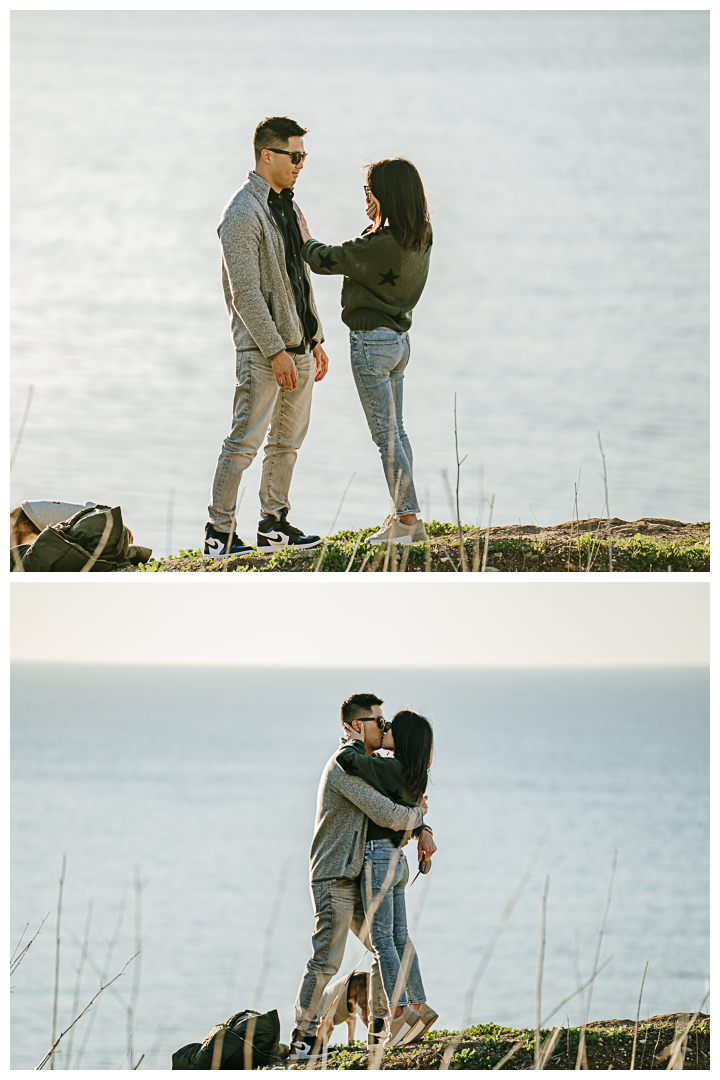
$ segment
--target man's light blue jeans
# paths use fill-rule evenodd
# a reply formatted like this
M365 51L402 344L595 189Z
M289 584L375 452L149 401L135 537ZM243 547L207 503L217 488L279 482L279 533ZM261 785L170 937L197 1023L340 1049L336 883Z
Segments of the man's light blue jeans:
M425 1002L426 998L416 953L408 934L405 901L405 889L410 874L404 853L389 840L376 840L366 842L364 864L360 879L362 901L369 927L369 934L373 952L379 963L383 989L387 999L389 1015L394 1007Z
M283 509L290 509L289 490L298 450L305 438L309 425L314 375L313 353L293 356L297 369L298 385L294 391L280 390L270 361L256 348L236 352L236 384L231 432L224 441L213 480L211 500L208 510L209 521L220 531L230 533L234 529L238 488L243 472L252 462L266 435L260 490L260 504L262 517L272 513L278 516Z
M361 403L364 410L372 438L379 450L386 479L397 517L420 512L413 482L412 468L413 460L411 445L404 430L402 413L404 373L410 358L409 333L400 333L388 328L379 328L371 331L350 331L351 366Z

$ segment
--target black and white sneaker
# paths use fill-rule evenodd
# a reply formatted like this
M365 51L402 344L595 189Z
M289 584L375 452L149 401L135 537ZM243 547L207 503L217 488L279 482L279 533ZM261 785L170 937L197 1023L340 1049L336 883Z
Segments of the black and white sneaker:
M231 556L241 555L252 552L253 548L247 545L234 533L230 534L218 530L209 522L205 527L204 556L212 558L223 558Z
M307 535L297 528L289 524L286 517L287 510L283 510L279 518L271 513L259 522L257 536L257 546L258 552L271 552L288 546L298 550L307 550L315 548L321 544L322 540L320 536L314 535Z
M321 1057L321 1049L319 1040L317 1040L315 1035L302 1035L297 1028L292 1032L288 1057L284 1060L286 1065L312 1062L319 1061Z

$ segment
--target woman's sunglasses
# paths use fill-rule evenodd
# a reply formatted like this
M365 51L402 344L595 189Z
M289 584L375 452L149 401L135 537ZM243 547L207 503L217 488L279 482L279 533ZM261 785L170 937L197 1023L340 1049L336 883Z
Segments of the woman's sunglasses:
M308 152L293 152L285 150L273 148L265 148L272 152L286 155L291 157L292 164L295 165L305 161Z

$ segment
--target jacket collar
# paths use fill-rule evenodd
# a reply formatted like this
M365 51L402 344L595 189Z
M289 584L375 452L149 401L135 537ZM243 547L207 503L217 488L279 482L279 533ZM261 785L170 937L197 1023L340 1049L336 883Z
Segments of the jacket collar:
M266 203L271 188L269 184L253 170L248 173L245 186L249 187L257 197Z

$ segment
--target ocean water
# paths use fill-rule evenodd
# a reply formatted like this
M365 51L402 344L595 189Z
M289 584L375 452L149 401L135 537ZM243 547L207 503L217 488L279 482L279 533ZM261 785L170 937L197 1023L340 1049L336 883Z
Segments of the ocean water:
M607 454L611 513L631 521L646 514L694 521L708 517L708 13L703 11L593 12L377 12L22 11L12 13L13 264L11 437L18 433L30 385L35 395L12 477L12 506L29 497L120 504L137 540L161 553L199 544L214 465L230 419L235 363L220 282L220 254L215 229L223 208L251 168L251 131L265 115L290 114L309 127L307 164L295 190L315 236L336 243L364 229L362 165L384 156L408 155L423 175L433 212L435 242L430 279L415 316L406 386L406 420L415 455L416 484L426 519L449 517L441 470L456 468L452 410L457 396L463 518L478 522L494 494L494 522L555 524L571 517L576 482L580 516L600 514L604 503L597 430ZM308 531L327 531L353 474L337 527L353 527L383 520L389 499L350 374L346 331L339 318L339 279L316 280L332 370L315 395L310 432L300 454L292 489L293 519ZM237 526L244 538L254 538L260 465L257 459L245 479Z
M708 972L708 682L706 670L543 671L385 671L196 669L18 666L12 677L12 947L28 921L33 933L44 914L52 913L12 981L12 1068L33 1068L50 1046L55 955L55 912L63 854L67 856L62 915L58 1031L80 1010L73 1008L81 943L92 899L88 957L77 998L81 1008L98 988L98 970L114 975L142 942L141 958L98 999L55 1067L119 1068L128 1048L127 1005L134 999L133 1064L144 1054L140 1068L168 1068L171 1051L204 1037L214 1024L241 1008L279 1009L284 1040L290 1035L294 997L309 950L312 920L306 870L318 779L337 739L339 703L351 692L371 688L385 697L387 716L409 703L434 719L436 742L428 815L439 847L430 875L410 887L408 905L427 992L444 1028L460 1024L466 993L490 935L541 837L545 844L474 996L471 1019L522 1025L533 1024L542 888L549 874L543 1014L575 990L574 948L583 979L589 976L615 848L617 867L600 960L613 957L594 987L590 1018L634 1018L643 966L649 960L642 1017L699 1006ZM577 999L557 1013L556 1022L578 1023ZM349 941L343 971L367 962Z

